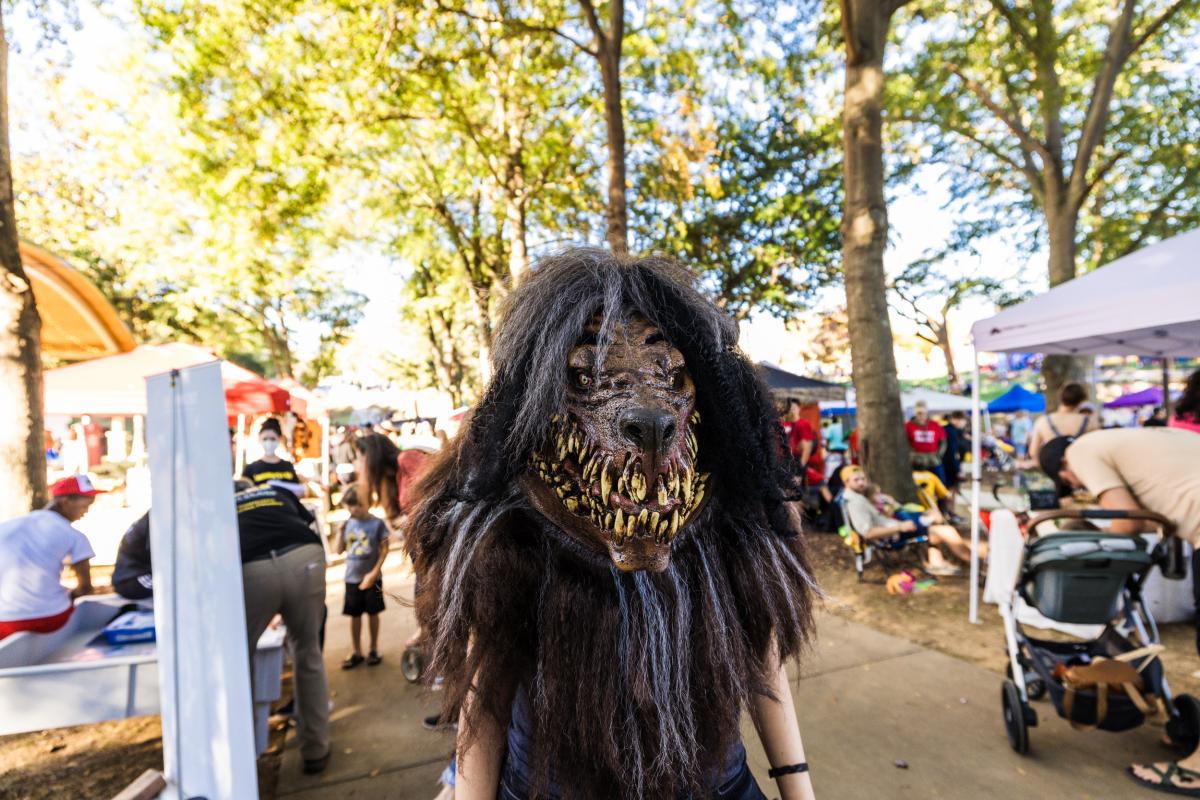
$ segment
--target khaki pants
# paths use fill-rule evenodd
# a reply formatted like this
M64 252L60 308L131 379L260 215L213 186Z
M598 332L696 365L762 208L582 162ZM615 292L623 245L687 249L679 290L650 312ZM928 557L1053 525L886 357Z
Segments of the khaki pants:
M242 564L249 652L253 653L258 640L275 614L280 613L286 626L294 664L295 704L298 715L298 734L301 756L308 760L322 758L329 750L328 722L329 718L328 691L319 637L325 604L325 555L320 545L312 544L298 547L287 552Z

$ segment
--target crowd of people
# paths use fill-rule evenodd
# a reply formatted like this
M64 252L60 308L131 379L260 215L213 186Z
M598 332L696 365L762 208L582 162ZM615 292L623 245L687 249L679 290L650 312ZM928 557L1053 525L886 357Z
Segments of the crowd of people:
M402 536L415 486L429 457L447 437L396 425L343 428L331 456L332 487L303 479L287 456L295 452L280 420L270 416L256 425L259 457L245 465L233 485L243 584L248 655L252 656L262 634L271 624L285 624L294 674L294 696L285 711L295 716L304 772L314 774L324 770L330 756L329 717L331 706L325 671L326 570L330 556L345 555L343 613L349 620L352 648L341 663L343 669L380 664L380 615L385 609L382 574L392 536ZM19 632L52 633L69 624L78 597L94 592L91 564L94 554L88 538L75 527L101 492L83 473L58 480L50 487L51 501L45 508L0 524L0 640ZM131 525L121 539L111 577L112 590L125 599L144 602L153 600L154 580L151 553L151 511L147 511ZM327 503L335 497L347 516L329 532L322 530L312 509ZM75 586L69 589L61 583L64 562L74 571ZM236 464L237 437L231 429L230 456ZM368 644L363 648L362 617L367 616Z
M279 619L286 627L295 677L294 708L304 772L321 772L330 758L329 695L325 673L326 567L330 553L345 555L343 615L348 617L352 649L340 663L343 670L380 664L380 616L385 610L383 569L393 535L402 534L413 500L412 493L430 455L444 443L447 435L426 421L341 428L331 450L331 486L303 479L290 459L286 428L271 417L256 427L260 457L246 464L234 484L249 654L268 625ZM956 575L973 552L956 527L955 495L971 444L966 415L955 411L939 422L918 402L905 424L913 475L922 501L918 508L897 503L874 485L858 461L855 430L847 433L841 419L821 419L798 400L791 400L781 417L781 445L796 474L796 495L823 524L844 525L867 541L917 539L928 544L921 567L933 575ZM1103 509L1157 512L1178 523L1181 537L1200 546L1200 397L1200 373L1194 373L1170 415L1154 412L1137 428L1104 429L1088 406L1086 389L1075 383L1062 388L1057 409L1034 420L1025 411L1013 414L1002 431L1021 463L1042 469L1064 499L1082 492ZM69 623L76 598L93 592L91 544L74 526L101 492L82 473L54 482L48 507L0 524L0 639L19 632L50 633ZM154 597L149 511L131 526L121 541L111 580L115 593L143 602ZM1135 774L1150 784L1169 773L1170 780L1200 787L1200 751L1177 764L1134 767ZM327 504L335 496L347 517L330 532L320 530L310 505ZM1112 532L1140 533L1143 523L1115 519ZM73 589L60 583L64 563L75 573ZM1193 575L1200 574L1200 555L1193 555ZM1200 606L1200 585L1194 582L1196 601ZM362 616L368 617L365 647Z

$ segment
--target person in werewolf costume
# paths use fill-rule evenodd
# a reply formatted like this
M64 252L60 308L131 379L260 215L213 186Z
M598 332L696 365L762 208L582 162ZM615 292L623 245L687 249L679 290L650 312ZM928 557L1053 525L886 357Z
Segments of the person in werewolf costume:
M738 727L742 709L750 709L783 798L811 797L811 787L783 661L800 653L812 634L813 584L796 513L784 500L790 480L779 461L779 428L769 394L737 345L737 324L696 291L691 274L665 258L618 258L600 249L580 249L544 260L509 297L495 337L493 378L464 428L425 476L407 540L420 582L414 599L419 622L427 632L431 675L443 677L444 709L459 709L457 798L762 798L747 765Z

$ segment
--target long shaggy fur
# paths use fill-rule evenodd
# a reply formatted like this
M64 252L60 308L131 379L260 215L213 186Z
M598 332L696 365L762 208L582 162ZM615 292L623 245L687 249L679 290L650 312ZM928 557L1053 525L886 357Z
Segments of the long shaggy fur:
M755 694L768 692L773 642L783 659L800 653L811 633L812 583L796 516L783 505L787 477L778 463L778 424L768 393L736 345L736 325L695 290L690 274L664 258L617 259L604 250L575 250L543 262L508 301L496 339L494 378L463 431L426 474L408 542L419 574L416 614L433 642L429 674L443 676L446 708L459 708L471 686L475 692L459 745L471 743L487 716L502 728L509 723L513 694L522 686L531 706L538 789L569 797L669 797L683 792L701 793L712 781L737 738L740 714ZM616 322L634 310L647 317L681 351L696 385L701 464L711 474L714 497L675 541L670 565L663 573L620 573L604 555L582 548L533 511L515 484L531 453L543 441L551 415L564 411L567 357L587 322L600 313L602 344Z

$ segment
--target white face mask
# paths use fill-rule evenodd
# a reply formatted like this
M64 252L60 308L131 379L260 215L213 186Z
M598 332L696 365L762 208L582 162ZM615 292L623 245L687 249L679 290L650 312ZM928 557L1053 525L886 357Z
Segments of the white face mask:
M274 438L266 438L261 441L264 454L269 457L275 455L279 445L279 441Z

